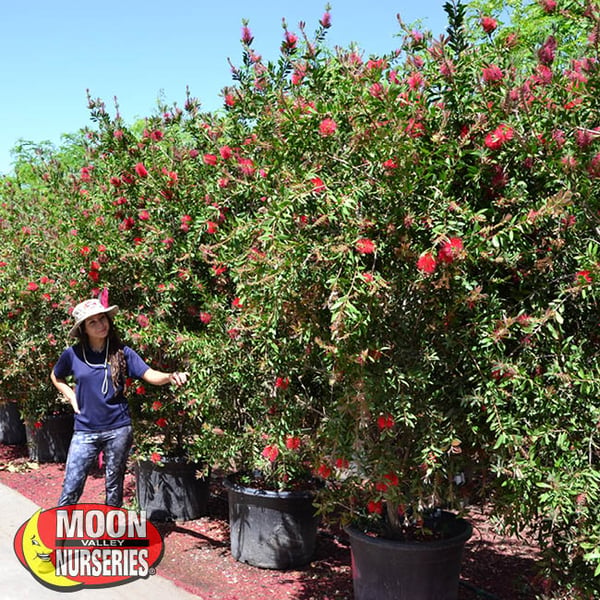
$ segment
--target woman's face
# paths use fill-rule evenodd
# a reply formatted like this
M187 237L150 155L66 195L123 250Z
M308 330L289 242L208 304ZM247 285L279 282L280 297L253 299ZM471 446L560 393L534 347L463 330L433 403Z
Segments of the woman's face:
M90 341L98 343L104 341L108 336L110 328L110 323L106 314L98 314L100 315L95 315L88 318L84 321L84 329Z

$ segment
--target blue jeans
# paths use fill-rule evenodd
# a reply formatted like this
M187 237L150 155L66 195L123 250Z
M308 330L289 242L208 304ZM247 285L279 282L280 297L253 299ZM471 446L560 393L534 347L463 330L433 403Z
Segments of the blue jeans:
M106 496L105 503L110 506L121 507L123 502L123 488L127 462L133 439L133 429L130 425L111 430L98 432L74 431L68 454L62 492L57 506L63 506L77 503L83 492L88 473L97 460L100 452L104 453L105 471L105 486Z

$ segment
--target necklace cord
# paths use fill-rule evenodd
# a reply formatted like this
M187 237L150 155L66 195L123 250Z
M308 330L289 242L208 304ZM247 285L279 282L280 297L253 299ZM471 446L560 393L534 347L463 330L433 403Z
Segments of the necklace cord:
M105 354L104 365L92 364L87 360L85 349L85 343L82 344L82 348L84 360L87 365L92 368L104 368L104 374L102 386L101 390L103 395L107 395L108 391L108 360L109 346L109 342L107 339Z

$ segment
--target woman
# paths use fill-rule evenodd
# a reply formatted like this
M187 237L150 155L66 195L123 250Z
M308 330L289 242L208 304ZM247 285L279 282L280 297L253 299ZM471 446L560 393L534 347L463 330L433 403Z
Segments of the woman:
M75 413L74 432L68 454L62 492L58 504L62 506L77 503L83 491L87 476L100 452L104 452L106 505L122 507L125 470L133 439L132 425L127 401L124 394L126 378L137 378L154 385L174 384L180 386L187 381L187 373L167 373L151 369L135 351L121 343L111 318L118 310L117 306L105 306L96 298L79 303L72 312L75 322L69 334L80 341L64 351L51 372L51 379L56 388L68 399ZM69 376L73 376L76 384L74 389L66 381Z

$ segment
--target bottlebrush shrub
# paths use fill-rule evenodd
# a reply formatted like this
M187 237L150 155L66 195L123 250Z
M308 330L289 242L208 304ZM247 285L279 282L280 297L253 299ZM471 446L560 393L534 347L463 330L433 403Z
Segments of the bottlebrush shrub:
M314 433L321 456L312 467L330 481L321 498L321 511L347 519L368 518L381 531L400 530L404 524L421 524L423 513L436 506L460 506L474 490L462 485L463 474L491 474L495 507L513 527L534 526L559 583L563 573L578 571L577 586L588 590L597 561L598 529L586 504L598 501L597 395L597 279L598 275L597 118L594 114L598 72L594 35L580 55L553 67L553 42L546 39L531 51L514 37L480 27L465 34L460 6L448 6L451 27L446 42L408 30L401 52L367 60L349 50L332 54L317 43L282 54L278 64L264 65L247 41L242 65L234 71L238 84L229 90L228 126L214 146L241 148L254 169L226 191L232 208L218 253L229 272L239 304L233 315L238 342L250 350L267 343L288 360L309 361L328 381ZM597 11L568 15L592 29L597 26ZM563 462L576 466L577 477L561 475ZM215 178L222 182L228 167L217 160Z
M383 56L365 58L354 48L329 50L324 39L332 19L323 17L313 39L287 29L278 61L261 60L248 24L244 30L242 64L233 68L234 82L224 93L224 111L203 115L189 94L182 109L162 107L158 114L132 126L110 116L101 101L89 99L97 128L54 154L24 152L13 177L3 179L0 286L8 301L1 306L2 346L23 357L52 331L59 342L64 309L103 286L123 309L117 320L126 340L157 364L185 364L193 375L185 401L198 400L197 444L206 439L205 456L233 467L269 469L289 480L299 465L328 481L319 502L323 514L344 520L366 519L382 533L419 519L428 508L463 505L480 475L496 514L516 530L528 527L538 535L557 594L595 594L600 552L600 527L593 511L599 499L598 238L599 234L598 7L564 7L555 12L549 2L534 5L521 36L499 21L500 12L468 14L461 4L446 4L450 27L443 40L402 25L401 47ZM42 356L50 364L54 352L49 346ZM32 369L30 383L47 374ZM308 452L293 464L304 441Z

